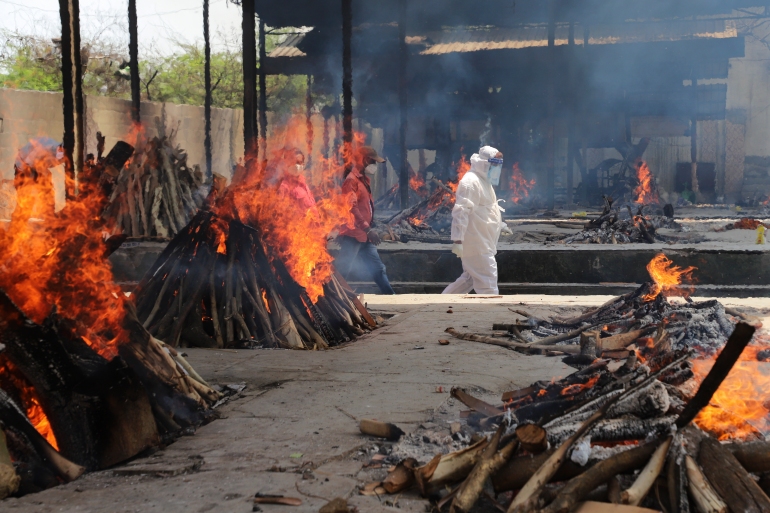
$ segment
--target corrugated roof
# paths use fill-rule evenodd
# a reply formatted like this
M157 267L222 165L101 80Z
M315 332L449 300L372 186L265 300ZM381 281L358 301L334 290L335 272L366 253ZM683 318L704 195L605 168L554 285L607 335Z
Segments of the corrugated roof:
M514 28L504 28L490 27L443 31L407 37L407 44L425 46L420 55L434 55L504 49L520 49L536 47L546 47L548 43L548 25L528 25ZM696 21L636 22L607 25L590 25L589 30L589 45L601 45L625 43L641 43L675 41L691 39L715 39L736 38L738 34L735 22L730 20L694 20ZM286 58L307 56L298 47L311 29L289 34L280 44L267 55L271 58ZM569 29L567 25L561 24L556 27L555 46L568 45ZM576 45L583 45L583 27L577 24L574 29Z
M278 57L282 58L301 57L307 56L298 47L301 42L305 37L307 33L313 29L307 29L309 30L287 34L286 39L283 41L267 55L270 58L274 58Z
M631 23L607 25L590 25L589 30L589 45L673 41L692 39L713 39L734 38L739 36L734 22L729 20L698 20L692 21ZM548 25L531 25L514 28L486 28L446 31L427 34L427 38L419 43L428 46L420 53L424 55L437 55L450 53L505 49L518 49L548 46ZM568 25L558 25L555 34L555 46L568 45L569 29ZM574 29L576 45L583 45L583 27L576 25Z

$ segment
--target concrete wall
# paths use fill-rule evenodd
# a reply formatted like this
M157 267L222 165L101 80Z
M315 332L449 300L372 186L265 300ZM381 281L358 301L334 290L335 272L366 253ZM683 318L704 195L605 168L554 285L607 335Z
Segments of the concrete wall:
M32 138L44 135L61 141L63 129L62 93L0 89L0 173L3 179L13 178L13 163L17 150ZM168 134L175 132L175 142L188 153L188 163L205 169L203 107L152 102L143 102L141 106L141 120L148 136L155 136L164 131ZM100 130L106 138L105 145L107 152L117 140L125 138L130 130L130 101L106 97L90 96L86 98L86 152L96 153L96 132ZM212 109L212 135L213 171L229 177L232 167L243 155L242 111L230 109Z

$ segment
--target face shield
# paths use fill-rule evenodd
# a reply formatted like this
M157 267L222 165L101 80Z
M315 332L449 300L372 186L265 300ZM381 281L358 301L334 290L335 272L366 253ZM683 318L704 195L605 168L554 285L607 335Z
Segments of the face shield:
M503 162L503 158L488 158L489 165L488 174L487 172L488 179L491 185L495 186L499 185L502 170Z

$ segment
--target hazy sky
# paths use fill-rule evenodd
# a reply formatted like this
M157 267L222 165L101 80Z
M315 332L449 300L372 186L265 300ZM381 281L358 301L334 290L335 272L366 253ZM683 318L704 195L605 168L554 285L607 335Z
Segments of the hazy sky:
M136 0L140 47L151 48L166 53L173 50L175 41L187 42L202 41L203 36L202 19L202 1L176 0ZM61 32L57 0L0 0L0 29L46 37L55 37ZM84 40L102 32L114 38L127 38L127 0L80 0L81 30ZM240 38L241 24L240 7L223 0L210 0L210 28L213 40L218 32Z

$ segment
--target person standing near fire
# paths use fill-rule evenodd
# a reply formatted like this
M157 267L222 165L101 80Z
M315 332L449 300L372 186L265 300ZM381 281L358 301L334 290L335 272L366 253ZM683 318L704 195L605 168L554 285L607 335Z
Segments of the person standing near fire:
M341 227L337 239L340 249L335 265L345 279L349 276L355 263L359 260L383 294L395 294L388 280L386 269L379 256L376 246L380 244L381 238L372 227L374 219L374 206L370 178L377 172L377 164L386 162L372 147L365 146L357 149L354 167L345 178L342 188L342 193L348 196L350 203L350 210L354 220L353 226L345 225Z
M298 209L304 214L310 211L315 218L319 215L317 208L315 199L312 192L307 184L304 174L305 164L305 159L304 155L300 150L292 148L285 148L285 159L288 161L284 167L283 174L278 189L280 194L291 199L296 204Z
M463 274L444 290L442 294L466 294L473 290L478 294L498 294L498 276L496 259L497 245L503 226L500 207L493 187L499 184L503 161L503 154L493 147L483 146L478 153L471 156L471 168L460 181L456 193L456 201L452 213L451 237L453 242L452 252L462 260Z

